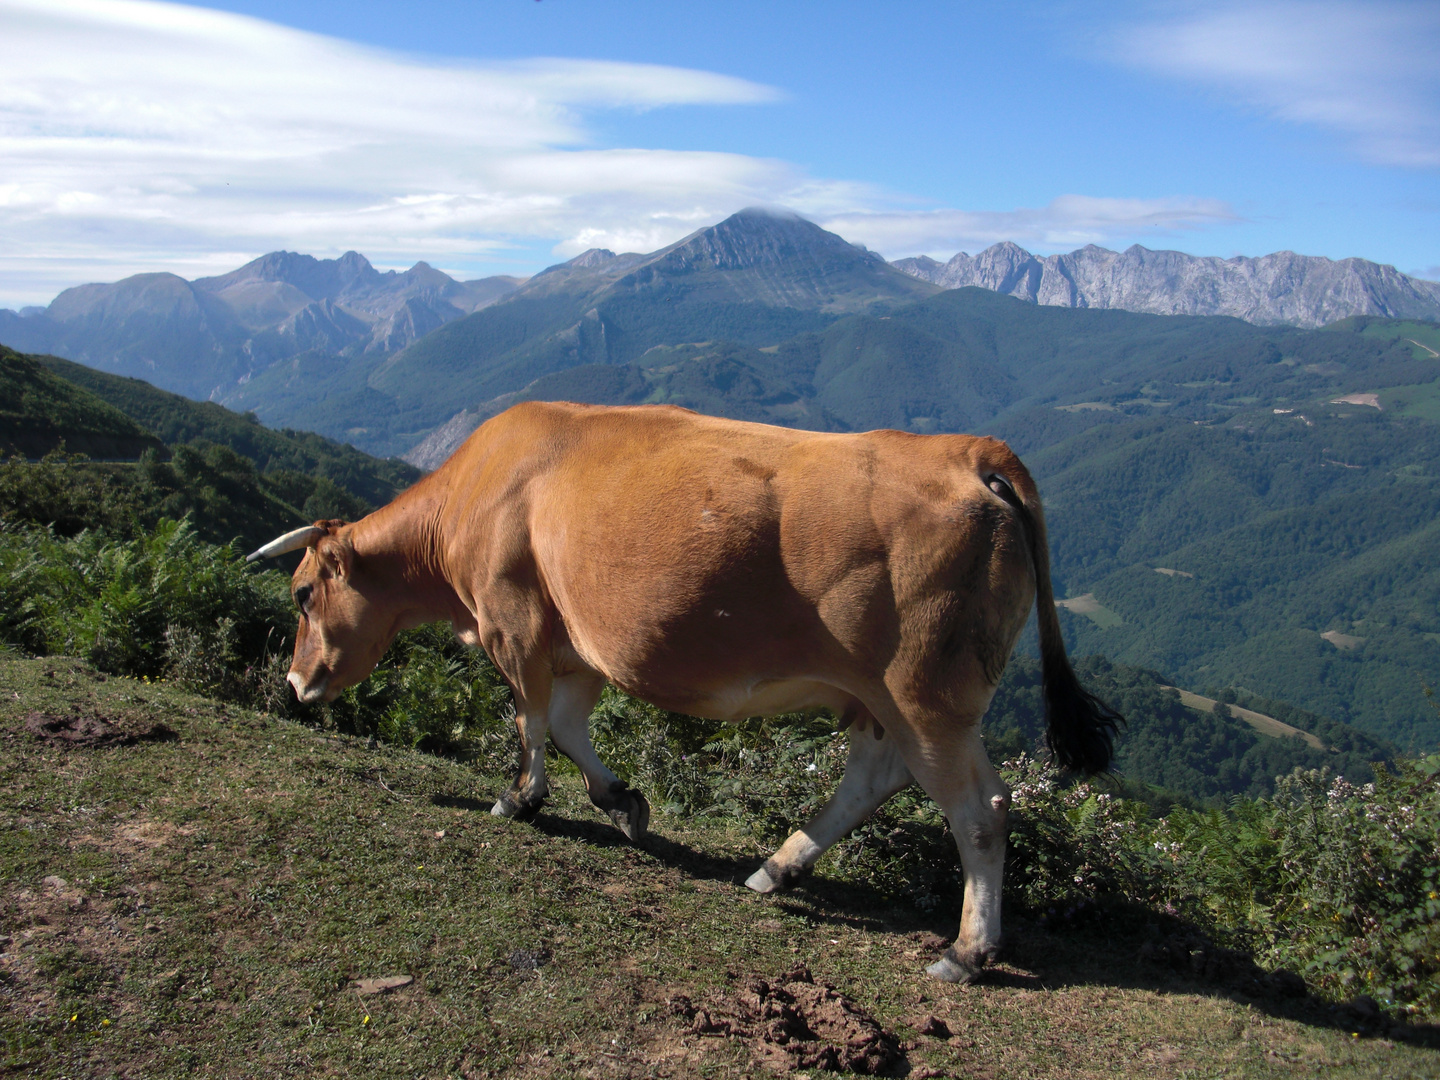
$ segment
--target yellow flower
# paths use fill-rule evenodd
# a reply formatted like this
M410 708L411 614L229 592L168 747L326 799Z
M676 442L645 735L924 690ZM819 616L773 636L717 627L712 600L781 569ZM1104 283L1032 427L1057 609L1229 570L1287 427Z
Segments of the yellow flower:
M105 1019L101 1021L101 1026L110 1026L111 1022L109 1019Z
M362 1025L368 1025L370 1022L370 1017L367 1013L362 1022Z

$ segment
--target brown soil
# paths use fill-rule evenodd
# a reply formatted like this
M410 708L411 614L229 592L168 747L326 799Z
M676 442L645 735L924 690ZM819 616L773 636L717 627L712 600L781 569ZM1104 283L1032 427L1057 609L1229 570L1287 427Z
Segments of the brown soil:
M91 748L132 745L139 742L175 741L179 736L165 724L154 724L141 727L133 724L122 726L103 717L59 716L37 712L25 716L24 729L40 739L78 747Z
M698 1004L681 995L671 1000L671 1010L690 1021L692 1034L745 1040L761 1063L780 1072L802 1069L877 1075L902 1074L908 1067L897 1039L860 1007L828 985L815 982L807 968L798 967L774 982L756 976L741 980L733 992Z

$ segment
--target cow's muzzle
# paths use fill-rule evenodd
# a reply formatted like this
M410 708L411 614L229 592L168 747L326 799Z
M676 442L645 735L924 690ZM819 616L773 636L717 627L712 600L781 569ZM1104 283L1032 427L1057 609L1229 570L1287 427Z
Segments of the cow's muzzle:
M304 677L299 673L293 670L287 676L287 680L294 689L299 701L303 703L308 703L331 700L336 694L327 695L330 679L328 674L322 675L307 687Z

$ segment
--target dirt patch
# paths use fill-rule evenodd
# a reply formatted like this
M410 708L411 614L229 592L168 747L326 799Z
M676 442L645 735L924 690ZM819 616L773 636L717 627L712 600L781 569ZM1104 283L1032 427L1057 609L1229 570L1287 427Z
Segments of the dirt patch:
M1354 393L1331 400L1330 404L1348 404L1371 407L1379 410L1383 409L1376 393Z
M1320 633L1320 637L1342 651L1348 651L1355 650L1366 641L1365 637L1351 635L1335 630Z
M681 995L670 1001L673 1012L689 1021L692 1034L745 1040L761 1063L778 1072L806 1069L874 1075L902 1074L908 1067L898 1041L862 1008L828 985L815 982L807 968L798 967L775 981L752 977L741 980L732 994L716 995L698 1004Z
M97 716L59 716L36 712L24 717L25 730L43 740L84 748L94 748L131 745L142 742L157 742L178 741L179 735L163 723L140 726L124 725Z

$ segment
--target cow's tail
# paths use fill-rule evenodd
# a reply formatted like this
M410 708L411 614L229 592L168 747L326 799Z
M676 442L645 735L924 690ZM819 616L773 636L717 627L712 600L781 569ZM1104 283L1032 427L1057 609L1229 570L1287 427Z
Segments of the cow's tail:
M1119 713L1083 689L1068 660L1053 595L1046 530L1038 496L1032 483L1023 485L1014 502L1024 522L1035 579L1038 627L1042 662L1048 745L1058 766L1090 775L1108 770L1113 756L1113 738L1124 720Z

